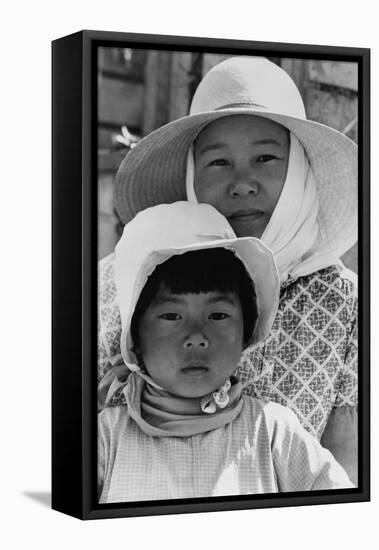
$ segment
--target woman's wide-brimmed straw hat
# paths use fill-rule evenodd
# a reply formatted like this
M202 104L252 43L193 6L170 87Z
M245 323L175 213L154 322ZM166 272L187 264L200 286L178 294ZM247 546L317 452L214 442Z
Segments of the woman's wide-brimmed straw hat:
M194 96L189 115L164 125L144 138L128 153L120 166L116 177L115 206L123 223L129 222L139 211L157 204L186 200L186 167L188 151L191 145L203 128L213 121L231 115L250 115L264 117L284 126L296 136L306 151L316 182L320 202L318 218L321 240L335 243L333 249L338 250L337 242L341 241L345 250L340 250L341 254L353 245L357 238L357 147L354 142L341 133L327 126L307 119L302 98L295 84L287 73L278 66L264 58L252 57L233 57L217 65L207 73L199 85Z

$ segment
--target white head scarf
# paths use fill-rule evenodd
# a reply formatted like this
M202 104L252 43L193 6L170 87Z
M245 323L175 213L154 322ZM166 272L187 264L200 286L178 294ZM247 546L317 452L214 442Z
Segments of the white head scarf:
M281 282L287 281L288 277L298 278L334 264L342 265L340 260L333 254L317 250L317 238L319 230L319 225L317 219L319 208L319 203L314 175L303 147L294 135L290 132L290 149L286 179L280 197L273 213L260 239L274 252L278 268ZM193 149L191 146L187 158L186 187L187 201L197 203L197 199L194 186L194 158Z

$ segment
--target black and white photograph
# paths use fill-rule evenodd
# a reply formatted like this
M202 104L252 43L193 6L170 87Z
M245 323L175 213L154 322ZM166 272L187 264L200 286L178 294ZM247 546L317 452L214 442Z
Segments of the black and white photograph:
M194 499L220 502L222 497L249 496L253 508L255 495L351 493L360 485L358 392L360 376L358 336L358 140L362 108L357 60L328 51L311 57L305 45L301 57L246 51L223 53L188 47L187 51L164 48L158 41L158 48L97 46L97 167L98 201L97 496L99 505Z

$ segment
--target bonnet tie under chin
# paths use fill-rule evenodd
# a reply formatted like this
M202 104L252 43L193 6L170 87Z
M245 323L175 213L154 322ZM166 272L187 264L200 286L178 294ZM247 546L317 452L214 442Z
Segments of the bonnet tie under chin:
M185 398L173 395L163 389L159 389L150 384L146 379L141 377L138 372L132 372L123 391L128 407L128 412L141 429L146 434L154 436L175 436L179 437L197 435L223 426L233 421L241 411L243 403L242 396L242 383L233 377L231 379L230 389L227 391L229 400L225 406L225 393L220 389L216 398L216 408L209 413L203 411L201 405L203 401L199 398ZM210 394L204 402L211 403L214 395Z

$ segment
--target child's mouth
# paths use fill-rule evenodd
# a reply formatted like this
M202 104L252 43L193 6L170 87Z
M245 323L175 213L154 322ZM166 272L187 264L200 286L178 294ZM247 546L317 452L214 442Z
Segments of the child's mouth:
M197 364L193 365L189 365L183 368L182 370L185 374L194 375L201 375L208 371L208 367L202 364Z

